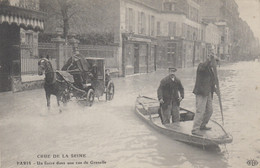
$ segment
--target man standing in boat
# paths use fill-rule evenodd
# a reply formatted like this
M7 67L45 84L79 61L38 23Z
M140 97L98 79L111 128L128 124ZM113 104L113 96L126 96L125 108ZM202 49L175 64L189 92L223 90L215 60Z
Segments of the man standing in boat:
M175 72L178 70L175 68L169 68L169 75L161 80L160 85L157 91L158 98L160 102L160 108L159 113L163 124L167 124L170 123L170 119L172 114L172 122L179 122L180 118L179 110L179 106L181 101L184 97L184 89L182 85L180 80L175 76Z
M216 90L216 83L213 69L213 59L216 59L212 50L210 50L210 53L207 59L204 63L200 63L198 66L197 70L195 86L193 92L196 96L196 112L193 125L192 134L200 136L202 136L201 131L204 130L210 130L211 128L206 126L213 112L212 102L213 96L213 92L217 91Z

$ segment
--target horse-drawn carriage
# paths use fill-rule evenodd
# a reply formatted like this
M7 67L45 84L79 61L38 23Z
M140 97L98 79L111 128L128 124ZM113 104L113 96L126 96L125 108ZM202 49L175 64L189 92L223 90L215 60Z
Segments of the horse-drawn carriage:
M114 91L115 87L113 82L110 77L108 69L105 69L105 60L102 58L93 58L85 57L80 54L78 54L71 57L65 64L60 71L54 71L50 62L48 59L44 58L39 61L39 74L40 76L44 70L45 72L45 82L44 87L46 92L47 104L48 108L50 105L50 95L52 94L57 96L57 101L59 106L59 101L66 103L73 97L89 106L93 104L95 96L99 99L105 93L106 100L109 101L113 99L114 95Z

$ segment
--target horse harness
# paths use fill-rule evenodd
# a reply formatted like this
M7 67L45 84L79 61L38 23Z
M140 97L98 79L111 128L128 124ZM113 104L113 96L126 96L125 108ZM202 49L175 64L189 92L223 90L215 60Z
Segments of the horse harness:
M51 85L55 83L57 79L56 78L56 71L53 71L53 68L49 60L45 58L43 58L39 61L42 62L40 61L45 61L46 65L45 66L45 82L47 85ZM50 74L48 73L53 73L53 76L51 82L47 82L46 78L47 74Z

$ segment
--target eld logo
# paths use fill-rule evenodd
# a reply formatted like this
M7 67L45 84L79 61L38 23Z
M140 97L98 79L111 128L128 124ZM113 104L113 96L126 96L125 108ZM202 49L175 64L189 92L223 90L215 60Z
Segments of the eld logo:
M258 161L253 159L247 161L248 166L254 166L258 165Z

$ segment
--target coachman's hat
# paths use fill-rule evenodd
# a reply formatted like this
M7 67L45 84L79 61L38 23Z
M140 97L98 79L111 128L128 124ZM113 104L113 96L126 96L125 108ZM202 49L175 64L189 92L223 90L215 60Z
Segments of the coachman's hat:
M168 68L169 72L176 72L177 70L177 69L173 67L170 67Z

